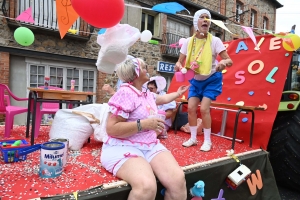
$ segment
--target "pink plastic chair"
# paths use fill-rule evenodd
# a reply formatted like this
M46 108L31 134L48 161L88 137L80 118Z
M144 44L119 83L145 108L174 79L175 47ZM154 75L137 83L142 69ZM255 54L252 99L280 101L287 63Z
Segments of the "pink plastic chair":
M15 115L27 112L27 107L13 106L10 104L10 97L14 98L17 101L28 101L28 98L19 98L14 95L10 90L7 85L1 84L0 85L0 112L1 114L5 114L5 130L4 137L10 137L10 132L13 127L14 117ZM5 91L7 91L8 95L5 95Z
M38 102L37 107L38 107L36 111L36 115L35 132L35 137L38 137L39 133L40 126L42 118L44 114L55 114L59 109L59 103L51 103L43 102L41 107L39 103ZM48 89L51 90L62 90L64 89L52 86L48 86ZM40 88L44 88L42 85Z

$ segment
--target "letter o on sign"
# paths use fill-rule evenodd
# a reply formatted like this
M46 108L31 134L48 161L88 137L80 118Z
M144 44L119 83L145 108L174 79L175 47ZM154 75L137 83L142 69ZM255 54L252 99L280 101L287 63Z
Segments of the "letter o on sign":
M248 71L249 73L255 75L253 74L257 74L259 73L263 70L264 66L264 63L260 60L257 60L253 61L249 64L248 69ZM255 71L252 69L255 64L259 64L259 68L256 70Z

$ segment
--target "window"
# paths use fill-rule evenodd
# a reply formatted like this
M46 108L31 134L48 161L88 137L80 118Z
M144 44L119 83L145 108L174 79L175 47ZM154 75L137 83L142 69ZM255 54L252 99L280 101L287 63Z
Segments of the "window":
M292 62L290 67L291 67L292 72L291 76L292 74L291 81L291 89L293 90L300 91L300 73L298 72L300 69L300 54L294 53Z
M43 86L44 84L45 70L45 66L31 65L30 68L30 82L29 86L32 87L36 87Z
M145 31L143 30L148 30L152 33L153 37L157 38L161 38L161 14L146 12L142 11L141 28L141 32Z
M61 67L56 67L50 66L50 86L53 86L63 88L63 68Z
M181 38L186 38L190 37L190 29L191 31L190 25L185 24L179 21L168 19L167 22L167 27L166 34L164 34L163 39L163 43L164 41L166 45L174 44L178 43ZM166 46L165 49L166 50L165 53L171 55L179 55L180 49L181 48L173 48L169 46Z
M250 17L250 25L251 27L255 27L256 26L256 22L257 14L255 10L251 10Z
M50 76L50 86L59 87L70 91L71 85L71 80L75 80L75 91L87 91L96 92L96 81L97 71L91 67L84 66L80 67L76 66L76 68L71 64L67 64L63 67L61 63L56 63L55 61L46 63L40 64L42 62L32 59L26 59L28 70L28 80L27 82L29 87L37 87L44 86L44 80L45 76Z
M243 4L241 2L237 1L236 4L236 22L241 22L241 16L240 16L243 12Z
M263 29L266 30L268 29L268 18L267 17L263 17Z
M210 32L213 36L220 37L218 38L222 39L221 36L222 38L222 33L219 32L212 29L211 28Z
M215 36L220 38L221 40L222 34L218 32L217 32L216 31Z
M50 0L18 0L18 6L16 6L17 10L17 16L30 7L32 8L32 16L34 20L34 25L41 27L52 29L57 29L58 27L57 23L56 8L56 1ZM75 22L70 29L74 29L79 30L80 28L80 18L78 18ZM75 33L78 34L79 32Z
M183 38L191 37L190 36L190 31L191 29L189 25L185 24L182 23L177 21L168 19L167 24L167 33L169 33L177 35Z
M95 71L91 70L83 70L83 91L93 91L95 80Z

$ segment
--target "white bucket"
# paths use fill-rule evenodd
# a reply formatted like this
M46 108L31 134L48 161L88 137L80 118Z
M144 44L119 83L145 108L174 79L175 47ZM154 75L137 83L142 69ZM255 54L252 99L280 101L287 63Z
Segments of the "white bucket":
M53 178L58 176L62 174L63 168L63 160L65 152L64 151L65 146L64 143L58 142L46 142L41 145L40 169L39 172L40 177L45 178Z
M64 168L66 164L68 159L68 152L69 144L69 140L64 138L55 138L48 140L51 142L60 142L65 144L64 153L63 162L63 166Z

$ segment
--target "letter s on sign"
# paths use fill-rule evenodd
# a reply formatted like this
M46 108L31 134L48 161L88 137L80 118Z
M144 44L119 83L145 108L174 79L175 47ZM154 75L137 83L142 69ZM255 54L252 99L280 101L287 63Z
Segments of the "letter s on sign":
M235 76L237 79L241 79L239 81L235 81L235 84L239 85L240 84L244 83L245 81L245 77L241 75L245 74L245 71L239 71L235 73Z

